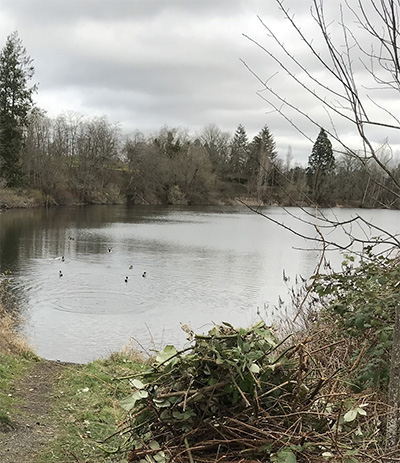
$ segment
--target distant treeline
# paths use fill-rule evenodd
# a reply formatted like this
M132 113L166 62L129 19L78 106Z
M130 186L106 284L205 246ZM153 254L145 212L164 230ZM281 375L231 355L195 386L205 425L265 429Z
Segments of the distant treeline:
M249 140L244 127L240 124L233 135L211 123L195 136L190 136L186 129L163 127L154 135L146 136L138 131L129 136L122 136L118 127L110 123L106 117L89 118L71 112L53 119L36 109L29 116L21 152L21 167L24 186L40 191L52 201L60 204L81 203L178 204L207 204L232 203L236 198L268 205L339 205L359 207L398 207L396 196L392 195L390 182L384 172L346 154L341 155L335 160L329 140L323 130L319 134L306 167L294 164L290 151L283 157L277 153L273 136L266 125L253 139ZM398 178L400 173L399 166L386 162L387 167Z
M94 203L165 204L209 204L232 203L236 198L260 204L379 207L399 207L398 191L399 165L392 162L390 150L383 145L379 156L369 157L361 152L339 153L336 160L326 132L321 129L312 149L306 167L294 164L290 149L284 158L277 152L273 135L266 126L250 141L243 126L239 124L233 136L212 123L192 137L186 129L163 127L153 135L145 136L138 131L130 136L122 136L118 126L111 124L106 117L88 118L71 112L53 119L34 105L33 94L37 92L37 85L29 86L35 72L31 60L16 31L7 37L6 43L0 54L0 187L26 187L38 191L40 197L49 204Z

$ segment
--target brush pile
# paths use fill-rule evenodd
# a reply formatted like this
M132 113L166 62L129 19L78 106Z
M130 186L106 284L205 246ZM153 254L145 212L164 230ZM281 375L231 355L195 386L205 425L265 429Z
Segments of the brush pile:
M318 348L316 357L312 352L313 341L309 339L296 344L289 344L290 336L279 343L270 327L260 323L248 329L236 329L228 324L217 325L206 335L191 334L192 347L179 352L172 346L167 346L157 357L152 366L139 376L129 378L134 393L120 403L128 412L128 416L119 433L126 438L122 450L128 450L128 461L145 463L184 462L265 462L286 463L327 461L353 463L364 461L365 452L374 445L379 431L379 423L369 416L372 405L367 395L342 395L343 388L338 378L339 370L326 374L318 359L324 349L330 355L334 350L332 344Z

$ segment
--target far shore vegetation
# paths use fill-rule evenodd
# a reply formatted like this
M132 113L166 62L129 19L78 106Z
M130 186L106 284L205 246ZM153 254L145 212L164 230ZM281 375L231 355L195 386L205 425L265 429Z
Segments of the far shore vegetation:
M391 178L379 170L368 172L360 162L345 155L335 155L328 137L323 129L318 134L306 167L296 164L290 151L284 157L277 153L273 136L266 125L253 140L249 141L244 127L240 125L233 136L214 125L209 125L195 137L191 137L185 129L164 127L155 134L146 137L139 132L129 136L122 136L118 128L109 123L105 117L92 119L71 113L51 120L42 112L35 109L27 118L28 123L18 161L19 181L12 186L4 177L0 184L0 209L24 207L82 204L201 205L238 204L238 200L251 205L311 206L330 207L398 208L400 204L396 195L392 194ZM400 164L391 159L383 146L382 159L395 178L400 178Z
M69 112L54 118L47 116L46 111L35 106L33 96L38 90L37 85L31 83L34 77L34 64L16 31L8 36L0 56L0 207L67 204L162 204L185 205L232 204L239 197L242 201L264 205L304 206L399 207L400 203L394 190L400 175L400 162L394 158L389 146L383 143L373 158L365 157L361 153L335 151L324 128L319 127L306 166L296 162L296 149L289 146L286 153L278 153L273 133L262 120L259 131L251 140L240 120L233 134L211 123L194 135L185 128L164 126L150 135L144 135L139 127L133 133L123 135L118 125L109 122L107 116L91 117Z
M163 127L149 135L144 135L139 127L132 133L123 135L118 125L111 123L106 116L92 117L70 112L61 114L54 118L48 116L45 110L35 106L33 98L38 89L37 84L31 84L35 71L32 60L16 31L8 36L0 56L0 208L78 204L153 204L190 205L234 204L237 199L249 204L295 206L399 207L400 203L395 188L400 177L400 165L387 144L383 143L373 158L363 157L361 152L335 151L325 129L319 126L306 166L297 163L295 149L289 146L286 153L278 153L273 133L262 120L259 131L251 140L240 120L234 133L223 130L213 122L192 135L185 127Z
M378 169L368 172L362 163L344 154L335 153L325 131L321 128L310 155L307 166L297 164L291 150L283 155L276 151L273 135L265 125L253 139L249 140L244 127L240 125L232 136L215 125L209 125L195 136L190 136L186 129L164 127L151 136L145 136L139 132L125 136L105 118L89 118L76 114L64 114L53 120L35 108L27 116L27 126L23 133L23 141L16 167L19 171L18 182L11 182L3 177L0 192L0 208L81 204L142 204L189 205L236 204L238 198L248 204L294 206L335 206L377 208L382 207L398 208L400 203L392 191L391 178ZM400 167L382 146L382 160L395 178L400 176Z

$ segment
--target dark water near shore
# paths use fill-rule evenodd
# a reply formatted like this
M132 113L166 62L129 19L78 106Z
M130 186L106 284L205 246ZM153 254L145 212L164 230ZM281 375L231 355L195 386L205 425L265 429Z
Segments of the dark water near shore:
M185 343L185 334L180 328L180 323L188 324L197 332L207 331L216 323L226 321L234 325L247 326L259 320L261 316L269 323L278 317L290 316L278 308L278 297L288 301L287 287L282 277L283 271L290 278L289 285L293 284L297 274L308 277L313 273L320 254L310 243L243 207L155 207L91 206L87 207L55 208L48 210L15 210L0 214L0 271L10 270L12 283L18 290L20 307L24 317L24 324L21 328L41 357L65 361L86 362L120 349L132 340L147 349L171 343L181 346ZM317 236L315 229L295 219L279 208L263 209L274 219L308 235ZM393 231L400 231L399 211L362 211L369 220L372 216L383 227L387 226ZM354 210L334 210L334 214L350 217Z

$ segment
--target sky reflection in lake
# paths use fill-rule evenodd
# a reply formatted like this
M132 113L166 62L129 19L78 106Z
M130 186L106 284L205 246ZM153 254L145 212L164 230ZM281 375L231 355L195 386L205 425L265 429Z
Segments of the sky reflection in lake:
M288 301L287 288L282 278L283 270L290 279L289 286L294 283L297 274L308 277L312 274L318 261L319 253L303 240L243 207L206 207L198 208L99 206L46 209L45 210L11 211L0 215L0 271L11 270L13 283L19 290L20 303L25 319L22 329L42 357L66 361L86 362L120 349L134 338L144 349L159 348L166 344L185 345L185 334L180 328L180 323L188 324L197 332L207 331L216 323L225 321L238 326L247 326L259 320L258 311L269 324L278 314L278 297ZM267 211L278 220L285 220L289 226L300 227L280 208L272 208ZM393 215L380 218L393 221ZM316 233L310 227L306 233Z

